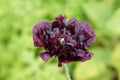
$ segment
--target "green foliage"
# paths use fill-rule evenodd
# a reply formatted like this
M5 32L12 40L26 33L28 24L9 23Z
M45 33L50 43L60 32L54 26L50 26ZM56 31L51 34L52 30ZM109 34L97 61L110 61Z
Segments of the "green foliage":
M97 27L95 28L101 29L102 28L103 29L104 28L106 23L109 19L111 16L113 12L112 11L112 5L106 2L98 2L100 3L96 2L92 3L94 2L90 3L86 3L83 5L83 9L86 15L91 21L92 23L93 21L93 24Z
M109 32L112 33L112 31L114 35L119 36L120 36L120 30L119 29L120 25L120 21L119 23L120 19L120 8L116 10L110 20L108 21L107 26L108 27L106 27Z
M114 54L111 56L112 60L112 64L117 70L120 77L120 64L119 63L120 59L120 55L119 57L120 53L120 43L118 44L117 44L112 53Z
M77 65L74 72L75 80L111 80L113 75L112 71L108 68L109 60L110 62L109 58L110 54L109 50L104 49L100 48L95 48L90 50L94 53L95 53L93 59L84 63L81 63L77 64Z
M33 46L32 33L32 29L35 24L41 21L52 21L57 15L62 14L67 16L68 18L67 19L73 18L77 18L80 21L85 21L89 22L95 31L97 36L97 42L91 46L90 51L94 53L94 57L90 60L86 62L82 63L78 62L69 64L70 73L73 79L74 80L120 80L120 26L120 0L23 0L0 0L0 80L67 80L64 70L64 68L58 68L57 65L57 61L54 57L49 61L46 63L41 60L38 55L38 53L42 52L45 50L42 48L36 48Z

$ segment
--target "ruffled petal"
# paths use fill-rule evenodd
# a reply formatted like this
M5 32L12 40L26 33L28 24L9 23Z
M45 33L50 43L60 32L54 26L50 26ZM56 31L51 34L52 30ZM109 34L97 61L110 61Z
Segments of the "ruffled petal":
M43 41L39 38L37 36L33 36L34 44L34 46L44 46Z
M82 62L83 62L90 59L93 55L92 53L87 51L91 44L96 41L96 37L94 32L92 28L88 23L84 22L81 23L76 19L75 18L70 20L67 22L66 21L66 16L65 16L60 15L55 18L55 21L51 22L41 22L34 26L33 31L33 37L34 45L38 47L42 47L45 48L46 52L39 54L43 61L47 62L52 56L54 56L58 58L58 66L61 67L63 63L68 63L77 61Z
M56 19L52 24L52 28L56 28L63 29L65 26L66 28L66 16L64 16L60 15L56 17Z
M94 38L92 39L93 41L91 42L95 42L96 40L96 38L95 33L90 25L86 22L82 22L81 24L83 28L84 26L84 32L87 34L84 36Z
M50 31L47 31L51 29L51 23L49 22L41 22L37 24L36 24L33 29L32 32L33 32L33 36L34 46L41 46L41 47L45 46L45 39L48 37L45 32L45 31L48 32ZM46 38L45 38L45 37L46 37Z
M51 53L45 52L44 53L40 53L39 55L42 59L43 61L47 62L52 56L49 54Z

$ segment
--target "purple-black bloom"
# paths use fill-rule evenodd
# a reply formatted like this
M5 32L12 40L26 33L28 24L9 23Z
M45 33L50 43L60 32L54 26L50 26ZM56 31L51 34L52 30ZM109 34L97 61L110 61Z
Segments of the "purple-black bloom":
M35 25L33 29L33 36L34 46L38 47L42 47L45 48L46 52L39 54L42 59L47 62L52 56L56 56L57 57L59 62L58 65L60 68L62 65L62 63L67 63L77 61L83 62L84 61L91 59L91 58L93 55L92 53L87 50L90 46L92 43L96 41L96 37L94 32L92 28L88 23L84 22L80 23L78 20L74 19L72 19L67 22L66 20L66 16L64 16L60 15L56 17L55 21L51 22L41 22Z

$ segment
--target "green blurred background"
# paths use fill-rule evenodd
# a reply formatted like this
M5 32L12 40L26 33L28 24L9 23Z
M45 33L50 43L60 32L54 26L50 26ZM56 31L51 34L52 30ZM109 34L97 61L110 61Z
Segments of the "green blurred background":
M68 66L73 80L120 80L120 0L0 0L0 80L67 80L64 69L64 67L60 68L57 67L57 59L53 58L46 63L41 60L38 55L38 53L45 51L41 48L35 48L33 44L32 35L32 29L35 24L41 21L53 21L56 16L60 14L68 16L67 17L67 21L71 18L76 18L80 21L86 21L90 23L95 31L97 37L97 41L93 44L89 50L94 53L94 57L90 60L86 62L83 63L79 62L69 63Z

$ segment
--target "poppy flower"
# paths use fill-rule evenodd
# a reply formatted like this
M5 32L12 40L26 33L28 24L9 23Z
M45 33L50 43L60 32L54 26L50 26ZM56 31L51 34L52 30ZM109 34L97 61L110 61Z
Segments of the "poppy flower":
M85 61L91 59L91 58L93 55L94 54L90 52L89 53L87 49L91 46L90 45L96 41L96 36L91 26L86 22L81 22L81 23L76 19L75 18L71 19L67 22L66 20L66 16L65 16L60 15L55 18L55 21L51 22L41 22L35 25L33 29L33 36L34 46L37 47L41 47L45 48L46 52L40 53L39 56L46 62L52 57L54 56L58 58L58 66L61 67L62 65L62 63L68 63L76 61L84 62Z

